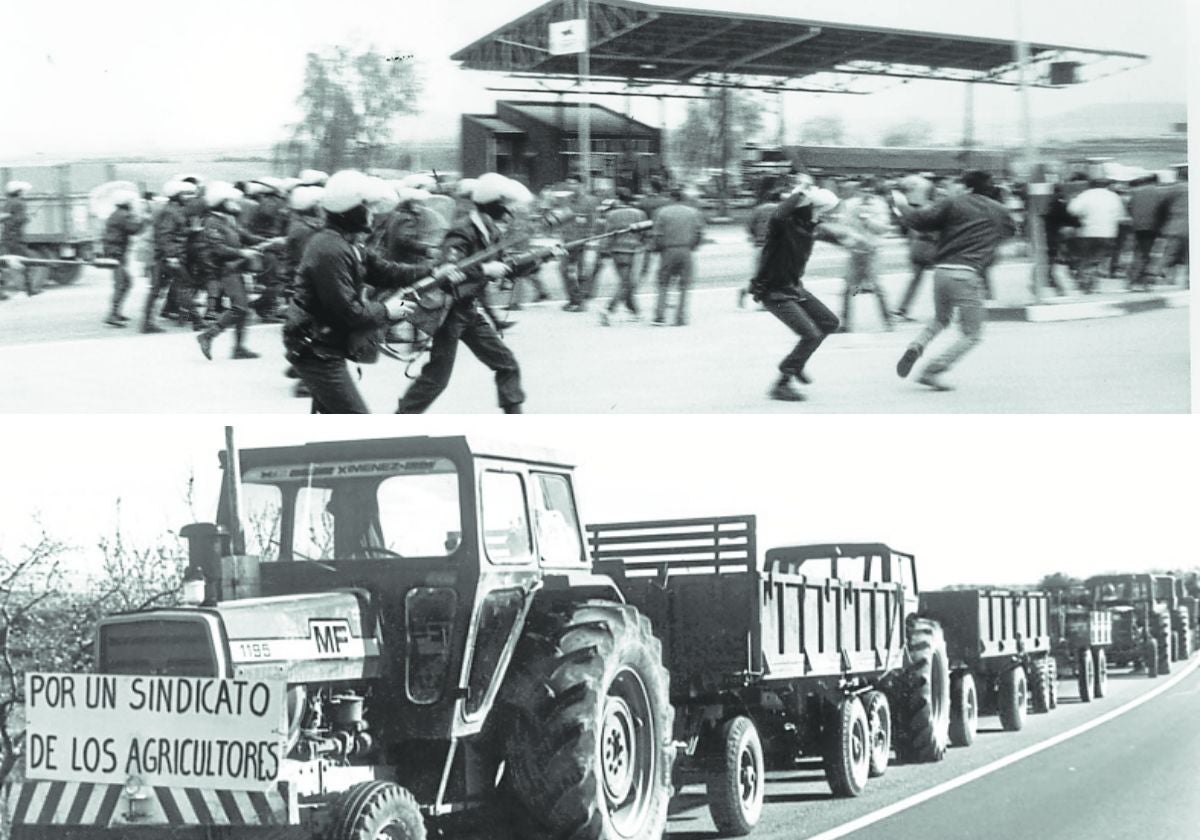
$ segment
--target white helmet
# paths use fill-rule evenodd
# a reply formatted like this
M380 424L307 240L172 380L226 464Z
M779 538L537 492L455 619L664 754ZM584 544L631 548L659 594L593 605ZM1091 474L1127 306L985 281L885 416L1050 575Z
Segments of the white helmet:
M423 201L433 196L432 193L424 189L403 186L396 190L400 204L415 201Z
M22 194L32 189L32 185L28 182L19 180L10 180L6 186L6 191L8 195L15 195Z
M466 198L470 198L477 183L477 179L471 178L463 178L457 184L455 190L455 195Z
M175 176L171 179L191 183L196 186L201 188L205 183L205 178L201 175L190 173L183 173L175 175Z
M204 197L205 205L212 210L218 208L226 202L237 202L242 196L242 192L226 181L213 181L206 186Z
M128 189L123 189L115 192L109 197L114 207L119 207L123 206L130 208L138 201L139 196L136 191Z
M532 200L532 195L524 185L497 173L486 173L478 178L471 194L471 200L478 204L488 204L498 201L508 205L525 203Z
M431 191L437 188L438 184L436 179L430 175L419 173L413 173L402 179L402 186L420 190Z
M375 190L369 177L358 170L342 170L329 177L324 187L324 192L320 200L323 208L328 212L337 214L346 212L357 206L369 201Z
M279 188L284 194L289 193L297 187L302 185L300 178L284 178L280 180Z
M326 186L330 176L324 171L313 169L305 169L299 173L298 178L301 185L308 186Z
M394 210L399 201L396 189L385 180L378 177L368 176L370 186L366 200L374 213L385 213Z
M168 199L183 195L192 195L199 191L197 185L191 182L172 179L165 184L161 193Z
M298 186L290 192L288 203L290 208L298 212L306 212L315 208L324 192L324 188L317 186Z

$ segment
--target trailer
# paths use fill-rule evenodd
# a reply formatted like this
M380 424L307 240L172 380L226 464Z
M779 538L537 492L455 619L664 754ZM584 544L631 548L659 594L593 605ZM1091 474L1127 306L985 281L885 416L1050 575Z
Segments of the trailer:
M1048 712L1057 702L1055 665L1051 656L1047 595L1042 592L1022 592L986 589L965 589L928 592L920 594L920 615L938 621L944 629L950 660L952 705L976 709L967 726L951 729L951 743L967 745L974 740L977 714L998 713L1003 729L1015 732L1023 727L1030 699L1034 713Z
M1113 642L1113 615L1111 610L1090 608L1086 599L1086 593L1074 596L1064 594L1055 598L1050 613L1051 652L1056 673L1073 676L1077 682L1080 702L1086 702L1106 696L1108 669L1107 649Z
M679 781L704 781L713 822L725 835L750 833L762 812L766 766L789 767L801 756L820 758L831 790L838 796L858 796L870 778L885 773L893 746L902 761L941 760L948 740L949 685L945 644L937 622L917 617L916 559L878 542L776 547L760 558L753 515L590 525L588 531L595 572L615 581L625 600L647 616L663 644L663 657L671 677Z
M26 181L33 186L26 196L29 219L24 235L24 243L33 258L63 260L64 264L35 267L32 271L46 272L48 279L61 285L77 281L85 263L100 255L100 244L105 220L92 217L89 204L89 192L97 186L116 179L116 166L110 162L0 167L0 183L16 180Z

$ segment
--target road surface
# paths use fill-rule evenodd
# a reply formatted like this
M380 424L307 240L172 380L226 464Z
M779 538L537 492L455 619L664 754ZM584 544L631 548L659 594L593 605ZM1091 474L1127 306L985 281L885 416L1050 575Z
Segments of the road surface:
M1182 839L1200 836L1200 727L1193 725L1200 692L1200 658L1194 656L1185 670L1176 662L1174 675L1153 680L1123 671L1110 676L1110 696L1082 705L1069 679L1060 682L1060 708L1046 715L1028 715L1025 728L1016 734L1002 731L995 716L981 718L979 739L970 748L952 749L940 764L892 766L882 778L870 780L862 796L851 800L833 800L817 762L804 763L795 771L770 773L763 819L751 836L756 840L834 840L842 836L860 840L928 840L932 838L999 840L1028 837L1043 840L1127 840L1134 837ZM667 840L712 840L718 836L710 821L700 786L690 785L672 803ZM1168 688L1145 702L1090 729L958 786L963 777L1037 748L1169 684ZM929 793L939 794L852 831L857 821L879 816L889 808Z
M856 332L830 336L809 365L814 384L805 403L777 403L765 397L777 364L795 342L791 332L755 305L740 310L735 299L753 254L736 231L721 228L701 253L699 286L692 293L690 326L653 328L643 322L601 327L595 313L567 314L555 300L511 314L516 324L505 336L521 363L529 413L753 412L834 413L1183 412L1190 410L1189 317L1187 306L1112 318L1045 323L988 323L983 342L946 379L958 390L937 394L895 376L895 363L921 324L905 323L885 332L871 296L856 298ZM278 326L260 325L250 329L249 345L263 354L261 360L231 361L231 336L218 338L212 363L202 359L190 330L174 327L168 334L147 336L102 325L108 293L105 273L90 269L79 284L0 303L0 370L5 371L0 412L305 413L309 403L289 396ZM491 375L463 348L450 387L434 405L434 412L483 413L497 410ZM363 368L362 389L372 411L391 412L407 382L403 365L388 360ZM833 309L840 312L844 254L827 246L815 253L808 286ZM1010 262L996 268L997 298L1005 304L1027 300L1027 265ZM884 250L885 285L895 302L906 281L902 243L890 242ZM930 315L928 279L913 315ZM138 283L125 311L133 316L145 291ZM653 292L639 296L643 312L653 305ZM611 290L611 269L601 283Z

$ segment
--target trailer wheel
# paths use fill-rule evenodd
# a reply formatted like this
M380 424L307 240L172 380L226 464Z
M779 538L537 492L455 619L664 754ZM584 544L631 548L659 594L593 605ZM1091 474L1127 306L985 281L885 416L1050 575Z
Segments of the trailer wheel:
M892 737L892 726L890 706L886 695L882 692L875 690L862 695L869 726L870 748L869 752L870 764L869 777L881 777L886 772L890 757Z
M392 782L377 780L356 784L344 793L334 806L334 820L328 835L329 840L375 840L386 837L395 840L426 840L426 830L416 799L408 790Z
M751 832L760 819L764 802L765 770L762 746L756 727L751 719L745 716L738 716L726 722L720 729L721 748L719 769L714 769L707 778L707 793L710 812L717 829L724 835L743 836Z
M1092 701L1096 677L1094 670L1092 653L1090 649L1085 648L1078 650L1076 667L1079 697L1080 701L1085 703Z
M1150 678L1157 678L1159 674L1159 658L1157 650L1158 648L1156 640L1152 638L1146 640L1144 652L1144 656L1147 676Z
M978 696L973 674L962 671L953 674L951 678L951 688L949 742L951 746L962 747L970 746L974 742L978 727Z
M906 622L908 643L905 651L906 663L902 699L897 715L899 725L894 729L893 738L898 757L907 762L940 761L944 756L948 740L950 703L950 680L945 640L941 626L936 621L913 617Z
M1058 704L1058 672L1057 661L1052 655L1048 660L1047 664L1049 677L1050 699L1050 707L1052 710L1057 708Z
M1022 729L1025 721L1028 693L1026 678L1024 668L1018 665L1003 673L1000 678L999 693L999 716L1003 728L1008 731L1018 731Z
M859 795L865 787L869 776L871 757L870 725L863 704L857 697L849 696L841 699L834 710L828 731L827 753L824 763L826 777L835 797L854 797Z
M1030 673L1032 704L1033 712L1039 714L1048 713L1051 708L1049 666L1050 657L1041 657L1033 661Z
M1099 699L1105 697L1107 692L1108 666L1106 652L1103 647L1097 647L1093 649L1094 667L1094 689L1093 694L1095 698Z
M662 664L661 644L654 635L649 620L632 607L605 601L588 601L532 614L518 646L500 699L506 723L502 793L521 839L570 837L579 840L658 840L665 828L674 753L672 736L673 710L669 701L669 676Z

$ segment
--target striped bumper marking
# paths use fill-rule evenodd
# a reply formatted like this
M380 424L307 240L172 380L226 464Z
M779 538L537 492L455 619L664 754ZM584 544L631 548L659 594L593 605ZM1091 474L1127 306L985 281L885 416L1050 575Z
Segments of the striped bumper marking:
M146 825L211 825L230 826L259 825L276 826L289 824L289 789L285 782L267 793L186 788L156 787L151 797L145 799L137 816L129 819L122 801L122 786L72 782L33 781L15 785L9 796L11 822L15 825L108 825L115 824Z

